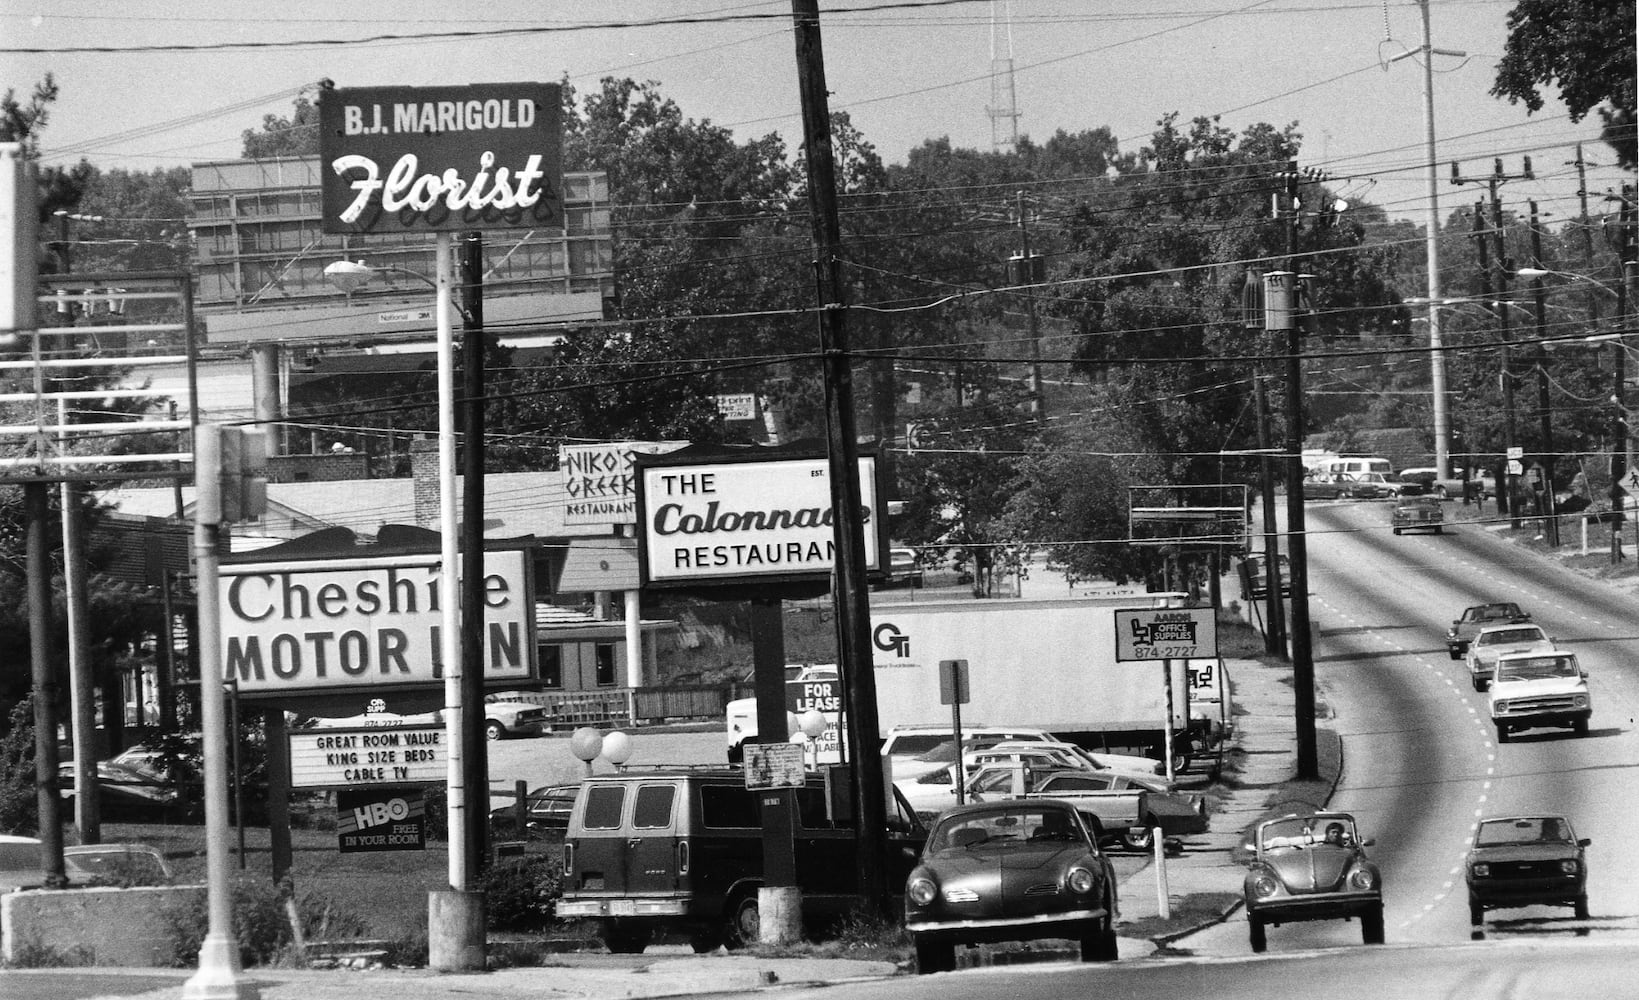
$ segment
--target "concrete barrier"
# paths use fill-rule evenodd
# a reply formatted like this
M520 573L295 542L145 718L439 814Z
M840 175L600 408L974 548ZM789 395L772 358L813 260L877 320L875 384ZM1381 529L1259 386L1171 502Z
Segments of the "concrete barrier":
M33 949L49 949L56 959L70 964L104 967L157 967L172 963L173 932L165 911L180 907L206 907L205 886L173 886L169 887L105 888L21 891L0 896L0 960L13 964Z

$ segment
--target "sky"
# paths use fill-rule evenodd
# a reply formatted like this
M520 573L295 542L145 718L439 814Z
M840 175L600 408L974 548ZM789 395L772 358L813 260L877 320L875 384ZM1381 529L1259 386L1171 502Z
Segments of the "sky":
M730 128L740 140L778 131L795 156L800 115L789 0L625 0L621 3L543 0L527 4L437 0L298 0L254 5L202 0L0 0L0 84L24 95L49 71L62 88L41 142L46 163L147 169L238 157L242 132L269 114L289 117L294 97L326 77L342 88L568 80L584 92L606 75L656 81L687 117ZM1295 124L1304 137L1300 166L1325 170L1339 195L1421 222L1428 207L1421 16L1413 0L1010 0L821 0L821 27L832 110L845 110L889 164L932 138L979 150L993 149L992 58L1013 58L1018 130L1041 143L1053 134L1109 127L1125 153L1144 147L1162 115L1214 116L1235 133L1257 123ZM1440 215L1475 202L1485 185L1452 186L1449 161L1461 160L1463 176L1482 181L1500 156L1506 173L1520 174L1529 155L1538 179L1505 184L1505 201L1538 200L1549 223L1577 215L1576 144L1582 141L1592 213L1627 179L1598 137L1597 115L1574 125L1555 97L1537 114L1489 96L1514 0L1431 0L1432 46L1465 54L1434 56L1433 87Z

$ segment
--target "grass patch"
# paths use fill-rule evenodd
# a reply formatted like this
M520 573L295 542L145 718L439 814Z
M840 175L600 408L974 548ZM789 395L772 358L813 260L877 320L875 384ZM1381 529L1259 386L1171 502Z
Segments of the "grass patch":
M1240 894L1226 892L1191 893L1172 903L1170 918L1164 919L1154 915L1117 925L1121 936L1153 940L1171 937L1199 927L1205 924L1218 922L1228 908L1241 900Z

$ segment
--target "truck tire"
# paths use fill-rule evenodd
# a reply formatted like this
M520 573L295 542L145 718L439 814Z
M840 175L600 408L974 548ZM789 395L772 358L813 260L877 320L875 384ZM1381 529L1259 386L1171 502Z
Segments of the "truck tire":
M1249 915L1248 919L1249 925L1249 933L1251 950L1256 954L1263 954L1267 949L1267 940L1265 927L1262 919L1254 915Z
M1505 724L1498 723L1496 726L1496 734L1497 742L1501 744L1509 742L1510 735L1508 729Z
M726 911L725 944L732 950L758 944L760 933L760 913L756 889L748 892L742 892L731 898Z
M1587 736L1589 732L1589 719L1585 718L1580 718L1573 721L1572 729L1575 734L1579 736Z

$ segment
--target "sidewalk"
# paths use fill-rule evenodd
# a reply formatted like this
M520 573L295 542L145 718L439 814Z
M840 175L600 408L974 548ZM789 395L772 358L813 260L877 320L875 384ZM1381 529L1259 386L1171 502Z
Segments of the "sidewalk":
M566 953L554 965L454 975L423 970L314 970L257 968L244 971L240 996L260 1000L354 1000L361 996L391 995L397 1000L445 1000L476 995L507 1000L642 998L752 991L771 987L889 977L902 972L893 962L847 959L771 958L741 953L697 955L679 946L651 948L644 956ZM1295 747L1292 688L1280 679L1289 676L1289 668L1246 661L1229 662L1236 713L1230 752L1237 759L1228 794L1214 809L1210 832L1186 839L1183 852L1164 861L1172 916L1201 911L1200 926L1220 921L1238 909L1243 867L1239 851L1248 827L1267 814L1315 808L1325 804L1338 780L1342 763L1338 743L1328 730L1320 730L1320 782L1293 782ZM0 971L0 997L47 997L58 1000L182 1000L191 970L44 969ZM1154 925L1161 909L1153 860L1126 875L1120 883L1121 959L1138 959L1156 952L1188 929L1150 938L1143 928ZM1057 957L1056 952L1034 951L1033 958Z

